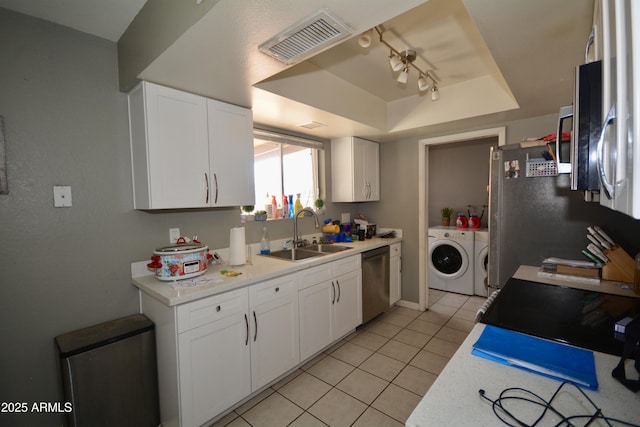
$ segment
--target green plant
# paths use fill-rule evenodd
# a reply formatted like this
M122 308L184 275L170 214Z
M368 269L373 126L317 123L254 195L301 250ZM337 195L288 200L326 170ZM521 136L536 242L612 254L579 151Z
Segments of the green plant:
M441 211L442 217L449 217L453 214L453 210L452 208L444 207L446 208L442 208Z
M254 206L250 205L246 205L241 207L242 211L244 211L246 213L250 213L254 210Z
M319 198L314 201L314 206L319 209L321 209L324 205L324 203L322 199Z

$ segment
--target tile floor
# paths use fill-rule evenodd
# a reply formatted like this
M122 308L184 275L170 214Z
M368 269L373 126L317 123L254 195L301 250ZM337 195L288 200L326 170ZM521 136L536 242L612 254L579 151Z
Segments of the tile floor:
M474 325L476 311L486 299L431 290L429 294L430 308L423 312L395 306L384 314L359 328L290 375L218 421L213 426L247 427L274 426L310 427L317 426L402 426Z

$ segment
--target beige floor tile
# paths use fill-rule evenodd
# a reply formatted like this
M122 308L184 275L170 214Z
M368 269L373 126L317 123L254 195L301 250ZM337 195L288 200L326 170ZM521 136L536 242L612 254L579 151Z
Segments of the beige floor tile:
M289 382L291 381L299 375L304 372L303 370L299 369L295 371L283 378L279 381L271 386L274 390L278 390Z
M433 289L429 289L428 294L428 306L430 307L434 304L441 298L445 295L446 295L446 292L438 290Z
M267 388L262 392L252 398L234 410L239 414L243 414L244 413L256 405L269 396L275 392L272 388Z
M308 408L316 402L331 389L331 385L307 373L304 372L277 391L297 405L305 409Z
M361 346L373 351L377 350L389 340L387 337L364 330L359 334L349 342L351 342Z
M414 357L410 363L410 365L415 366L423 370L427 371L436 375L440 374L448 362L449 362L450 358L428 351L422 350Z
M321 353L304 363L300 368L301 369L306 371L307 370L320 361L326 357L326 354L322 353Z
M442 316L448 320L449 318L453 316L458 309L458 308L453 307L442 304L439 302L429 307L429 308L423 315L428 313L429 312L434 312L441 315Z
M488 297L472 296L474 297L470 297L468 301L462 306L463 309L472 311L476 312L486 301Z
M403 307L396 306L389 310L396 314L401 314L401 315L413 318L419 317L418 316L423 313L423 311L410 309L411 308Z
M387 386L389 382L360 369L355 369L335 387L339 389L361 401L370 405Z
M378 353L375 353L358 367L358 368L391 382L395 376L401 371L405 364L399 361Z
M459 346L459 344L450 341L444 340L440 338L434 337L423 349L446 357L451 358L457 350Z
M465 340L468 334L467 332L462 331L445 326L435 335L436 338L440 338L449 341L460 344Z
M407 326L415 318L401 314L394 311L390 313L386 313L381 317L380 321L392 324L398 326L402 328Z
M334 388L309 409L308 412L325 423L333 427L349 426L367 409L367 405L339 390Z
M328 354L330 354L348 342L349 341L343 340L339 340L339 341L335 343L323 351L323 353Z
M438 302L438 304L441 304L458 309L464 305L468 300L470 296L452 293L448 293L441 298Z
M391 383L374 402L371 406L389 416L404 424L421 399L421 396L397 386Z
M460 319L468 321L475 323L476 319L477 310L467 310L463 308L462 308L456 312L452 318L453 319Z
M378 321L366 326L366 329L370 332L383 336L387 338L391 338L397 334L402 328L399 326L384 322Z
M253 427L267 427L286 426L302 414L303 410L278 393L274 393L246 412L242 416Z
M209 425L209 427L223 427L229 425L235 420L239 418L239 414L234 411L235 412L231 412L218 420L212 424Z
M334 386L351 372L355 367L331 356L327 356L307 370L308 373Z
M292 423L288 427L326 427L327 425L318 419L307 412L305 412Z
M415 347L422 348L433 336L419 332L407 329L404 329L398 333L393 339Z
M456 314L456 316L452 317L445 325L445 326L465 332L467 334L472 330L475 325L474 321L467 320L463 318L457 316L458 313L463 312L468 312L463 310L459 310Z
M420 396L424 396L438 376L436 375L410 365L407 365L393 381L392 383L419 395Z
M240 417L237 417L237 418L230 422L231 423L224 424L225 427L251 427L251 425L247 421Z
M420 349L405 343L392 339L379 349L378 353L385 355L402 362L407 363L417 354Z
M434 336L442 326L444 323L440 324L429 322L430 321L421 320L423 315L419 318L415 320L407 326L407 329L415 331L422 333L426 335Z
M405 424L399 422L377 410L373 408L369 407L351 427L401 427Z
M358 366L372 354L373 354L373 351L359 345L355 344L351 342L348 342L343 345L330 354L331 356L350 364L354 366Z

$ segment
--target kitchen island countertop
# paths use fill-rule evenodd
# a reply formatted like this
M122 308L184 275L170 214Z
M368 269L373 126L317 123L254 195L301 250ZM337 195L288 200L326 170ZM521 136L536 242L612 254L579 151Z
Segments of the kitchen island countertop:
M173 306L236 289L333 261L355 255L368 250L403 241L401 237L385 238L374 237L363 241L345 242L338 243L339 245L348 246L352 249L296 261L281 260L276 258L254 254L258 251L254 250L251 261L241 266L230 266L226 264L216 264L210 265L204 274L196 278L172 282L160 281L146 266L150 261L135 262L131 264L132 278L132 284L141 291L169 306ZM241 274L234 277L228 277L221 274L221 270L232 270ZM172 287L170 283L177 283L183 286ZM215 251L226 254L225 250Z
M491 403L480 397L479 389L484 390L487 397L495 400L505 388L518 387L532 391L546 400L550 399L561 382L542 376L487 360L471 354L472 348L484 329L486 325L477 323L408 419L406 425L410 427L443 426L496 426L503 425L493 412ZM596 372L599 385L599 391L584 390L605 416L616 418L635 424L640 424L640 395L631 392L611 376L611 372L619 361L618 357L594 351ZM552 405L560 410L567 416L579 414L592 414L596 411L579 393L575 388L567 388ZM541 412L541 407L511 403L515 415L531 424ZM546 426L558 424L561 419L556 415L549 413L539 425ZM629 364L627 368L627 376L632 378L631 372L634 368ZM576 420L577 425L585 425L587 420ZM607 425L598 421L594 421L593 426Z

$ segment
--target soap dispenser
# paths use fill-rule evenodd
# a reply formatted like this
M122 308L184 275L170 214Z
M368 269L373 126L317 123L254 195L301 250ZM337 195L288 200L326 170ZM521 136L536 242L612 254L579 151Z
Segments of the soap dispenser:
M268 232L266 227L263 227L262 236L260 246L260 254L265 255L271 254L270 253L270 244Z

